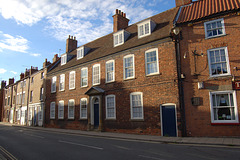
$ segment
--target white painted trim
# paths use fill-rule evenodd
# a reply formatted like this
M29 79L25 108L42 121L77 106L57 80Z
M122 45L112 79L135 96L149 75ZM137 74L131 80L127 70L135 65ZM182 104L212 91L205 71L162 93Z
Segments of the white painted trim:
M92 71L92 85L99 85L101 82L101 71L100 64L95 64L94 66L93 64ZM98 76L99 80L99 83L94 83L94 68L97 68L95 67L99 67L99 78Z
M145 75L147 76L159 74L159 65L158 52L158 48L152 48L154 49L150 49L146 51L145 52ZM147 53L155 51L156 53L156 58L157 68L157 72L148 74L147 71L148 73L147 62L147 55L146 57Z
M74 99L70 99L68 102L68 119L74 119L75 117L75 100ZM74 104L73 109L73 117L70 117L69 114L69 105L70 101L73 101Z
M82 86L80 87L87 87L88 85L88 67L83 67L85 68L81 68L81 73L80 77L81 75L80 79L81 78L80 82L81 80L80 84L81 83L80 85ZM82 73L83 70L87 70L87 85L85 85L83 86L82 83Z
M134 54L130 54L123 57L123 79L126 80L135 78L135 65ZM133 57L133 75L134 76L125 78L125 73L126 75L125 70L125 59L130 58L128 57Z
M116 96L114 95L107 95L105 98L105 107L106 115L106 119L116 119ZM108 117L107 106L107 98L109 97L113 97L114 99L114 117Z
M105 82L108 83L116 81L115 80L115 60L108 60L105 64ZM107 81L107 64L109 63L113 63L113 80L111 81Z
M81 98L80 101L80 119L87 119L87 113L88 115L87 111L87 107L88 105L87 102L88 104L87 98ZM82 108L81 101L82 101L85 100L86 102L86 117L82 117L81 111L82 113Z
M53 78L52 76L51 89L51 93L55 93L56 91L56 87L57 77L55 75ZM55 86L53 88L53 84L55 83Z
M50 119L55 119L55 114L56 106L55 102L51 102L50 105ZM51 115L51 111L54 110L54 115L54 116ZM54 107L54 109L52 108ZM54 103L54 106L53 105Z
M177 121L177 115L176 104L172 103L167 103L165 104L161 104L160 107L160 113L161 127L161 136L163 136L163 129L162 114L162 106L166 106L164 107L171 106L175 106L175 113L176 127L176 134L178 138L178 134Z
M144 116L143 101L143 93L141 92L134 92L130 93L130 104L131 118L133 120L144 120ZM132 95L140 95L141 97L141 105L142 103L141 109L142 113L142 117L133 118L133 112L132 107L133 109L132 104Z
M60 100L58 104L58 119L64 119L64 100ZM60 103L63 103L63 107L62 105L63 109L63 117L60 117Z
M218 37L226 35L225 27L224 23L224 19L222 18L214 20L211 21L205 22L204 23L205 37L205 39L210 39L211 38ZM216 21L221 21L222 24L222 28L223 34L219 35L217 35L209 37L207 35L207 24L215 22L218 22Z
M69 71L69 90L75 89L75 84L76 76L76 72L75 71L71 71L70 73ZM74 78L74 86L71 88L70 89L71 84L70 86L71 80L71 74L73 74Z
M65 74L61 74L59 77L59 91L64 91L65 89ZM63 79L63 89L60 88L61 84L60 86L61 82L61 79Z

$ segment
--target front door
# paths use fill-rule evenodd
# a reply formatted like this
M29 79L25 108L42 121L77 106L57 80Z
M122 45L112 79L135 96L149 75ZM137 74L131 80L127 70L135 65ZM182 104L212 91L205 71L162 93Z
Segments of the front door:
M94 102L94 128L98 128L99 124L99 101L97 97Z
M161 105L161 110L162 116L161 114L162 124L162 135L165 136L169 136L176 137L177 135L176 120L175 105L163 105L162 107Z

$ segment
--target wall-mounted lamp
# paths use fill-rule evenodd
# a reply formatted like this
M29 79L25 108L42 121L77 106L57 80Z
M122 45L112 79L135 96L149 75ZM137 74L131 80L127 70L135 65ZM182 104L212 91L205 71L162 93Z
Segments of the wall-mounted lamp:
M178 35L182 29L181 27L175 27L171 29L171 33L175 34L173 35Z
M204 55L202 51L199 55L195 49L193 52L192 50L193 55L196 56L202 56L203 58Z

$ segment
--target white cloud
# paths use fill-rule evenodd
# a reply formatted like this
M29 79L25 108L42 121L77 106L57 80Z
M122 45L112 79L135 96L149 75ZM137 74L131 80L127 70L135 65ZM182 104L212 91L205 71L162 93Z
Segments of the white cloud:
M15 75L18 73L14 71L13 71L9 71Z
M11 50L14 51L26 53L29 48L28 44L28 40L24 38L21 36L16 35L15 37L8 34L3 34L3 32L0 32L0 36L2 40L0 40L0 52L1 52L5 49Z
M37 57L41 56L41 54L35 53L30 53L31 56Z
M7 70L2 68L0 68L0 74L5 74L3 73L7 72Z
M97 0L60 0L56 1L48 0L35 1L31 0L0 0L0 12L5 19L14 19L17 23L21 24L25 24L31 26L42 20L47 20L48 25L45 29L46 32L49 33L57 39L60 40L65 40L69 34L76 36L78 41L81 43L85 43L112 32L112 15L115 14L115 9L119 9L127 13L127 18L131 19L130 24L131 24L156 14L156 12L146 8L148 3L144 0L131 0L127 1L123 0L103 0L105 1Z

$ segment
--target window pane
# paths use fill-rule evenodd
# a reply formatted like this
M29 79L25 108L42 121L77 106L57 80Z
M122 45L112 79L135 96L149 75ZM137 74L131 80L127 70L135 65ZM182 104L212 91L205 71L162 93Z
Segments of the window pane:
M149 32L149 23L146 23L145 26L145 34L148 34Z

